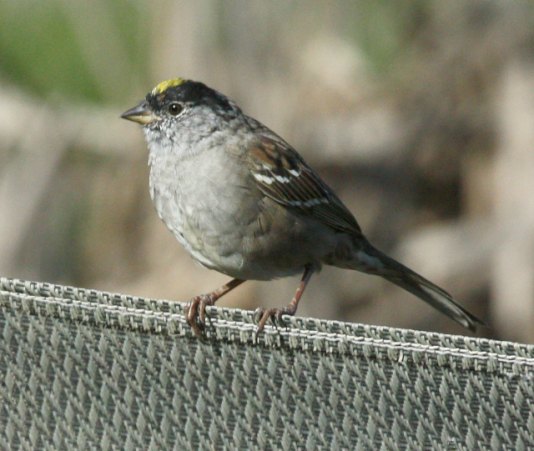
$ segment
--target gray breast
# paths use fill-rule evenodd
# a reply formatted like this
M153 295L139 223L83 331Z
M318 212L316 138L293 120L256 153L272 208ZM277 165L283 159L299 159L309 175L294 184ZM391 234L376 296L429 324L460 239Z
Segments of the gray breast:
M150 193L158 214L178 240L193 257L205 266L234 275L243 265L243 256L240 251L241 232L254 218L256 213L251 202L253 198L243 183L243 175L239 175L245 168L239 166L240 162L233 158L221 159L221 152L213 149L183 158L177 159L172 155L163 153L150 156Z

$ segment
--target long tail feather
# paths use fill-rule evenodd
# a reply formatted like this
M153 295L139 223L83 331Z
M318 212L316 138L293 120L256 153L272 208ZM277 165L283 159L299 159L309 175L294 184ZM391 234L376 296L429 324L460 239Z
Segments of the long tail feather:
M449 293L400 263L369 245L369 248L365 250L365 253L379 261L380 265L376 269L368 272L378 275L395 284L423 300L438 310L465 327L473 331L479 326L485 325L481 320L472 314L459 304Z

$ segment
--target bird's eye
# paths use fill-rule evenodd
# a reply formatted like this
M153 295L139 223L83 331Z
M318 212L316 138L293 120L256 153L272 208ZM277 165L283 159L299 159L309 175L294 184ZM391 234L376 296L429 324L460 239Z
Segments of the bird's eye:
M177 102L174 102L170 104L168 108L169 113L174 116L178 115L183 109L182 105L181 104Z

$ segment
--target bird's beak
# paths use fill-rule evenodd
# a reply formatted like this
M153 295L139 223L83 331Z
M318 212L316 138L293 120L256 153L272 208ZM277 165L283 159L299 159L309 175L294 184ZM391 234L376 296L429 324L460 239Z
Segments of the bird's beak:
M136 122L142 125L146 125L150 124L160 118L154 114L146 100L144 100L136 106L124 112L121 116L121 118Z

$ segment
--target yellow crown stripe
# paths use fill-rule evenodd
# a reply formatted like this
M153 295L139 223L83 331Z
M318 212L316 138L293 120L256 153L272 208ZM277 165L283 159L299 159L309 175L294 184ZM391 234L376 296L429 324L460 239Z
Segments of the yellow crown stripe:
M187 80L180 78L173 78L175 79L171 79L164 81L160 82L152 91L152 94L155 95L160 94L164 92L168 89L174 87L176 87L184 83Z

